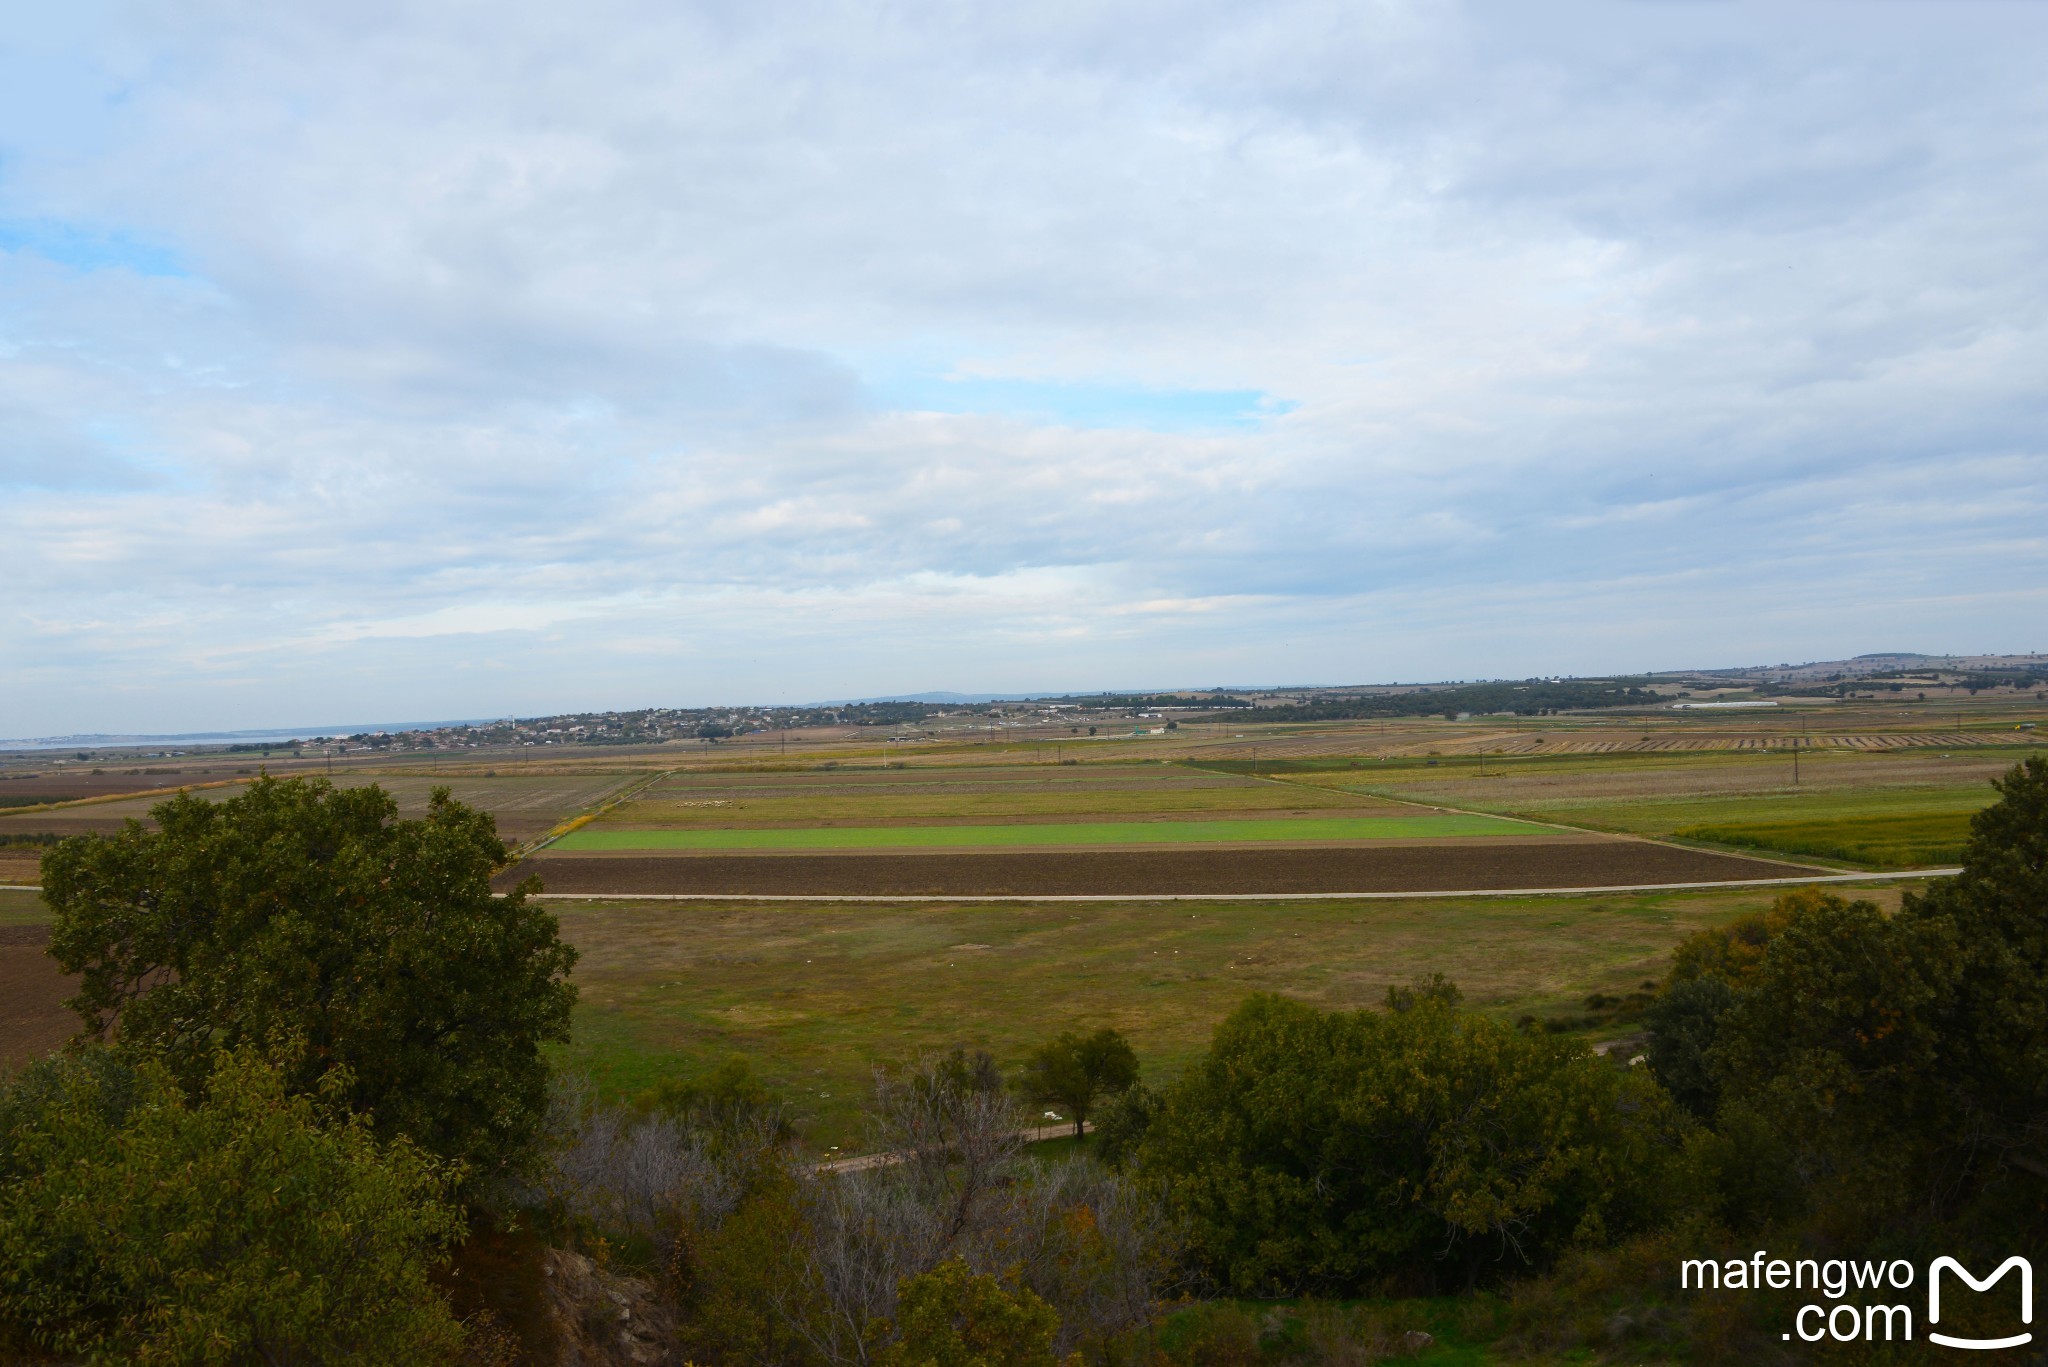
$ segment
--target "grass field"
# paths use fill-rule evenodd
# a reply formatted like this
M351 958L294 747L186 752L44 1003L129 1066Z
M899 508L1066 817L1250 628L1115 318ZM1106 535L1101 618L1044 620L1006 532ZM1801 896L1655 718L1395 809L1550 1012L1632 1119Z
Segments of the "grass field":
M1086 908L1055 904L905 907L559 904L563 935L582 952L574 977L580 991L571 1043L555 1050L560 1064L593 1075L609 1094L632 1095L666 1078L693 1076L738 1057L791 1100L816 1145L853 1144L873 1067L958 1043L987 1049L1013 1069L1031 1046L1062 1029L1113 1025L1130 1035L1154 1081L1173 1075L1202 1049L1214 1024L1252 990L1279 991L1334 1008L1376 1004L1388 986L1436 970L1454 977L1475 1006L1505 1016L1575 1012L1589 993L1620 995L1661 974L1671 946L1694 929L1767 904L1769 892L1735 890L1610 897L1450 898L1399 902L1184 904L1139 901ZM34 894L0 891L0 928L46 924L49 913ZM1897 886L1862 894L1895 905Z
M795 1103L815 1144L852 1144L872 1067L957 1043L988 1049L1008 1068L1030 1047L1063 1029L1112 1025L1131 1037L1152 1079L1173 1075L1203 1048L1215 1023L1253 990L1274 990L1334 1008L1377 1004L1388 986L1434 970L1450 974L1480 1008L1508 1016L1575 1009L1589 993L1621 994L1662 973L1671 947L1692 930L1768 904L1768 892L1735 890L1596 898L1447 899L1397 903L1241 904L991 905L929 908L592 904L558 906L564 933L582 952L574 1041L558 1057L614 1094L633 1094L669 1077L693 1075L737 1056ZM1899 891L1889 888L1865 894L1894 905Z
M552 848L566 851L937 848L1258 842L1311 842L1531 835L1546 829L1496 817L1451 813L1351 818L1241 819L987 825L747 828L698 830L622 829L614 825L582 828L559 839Z
M1910 868L1952 864L1962 859L1971 814L1966 812L1934 814L1867 815L1797 820L1733 822L1682 827L1673 833L1677 838L1749 849L1829 859L1881 868Z
M1988 781L2038 749L2031 747L1986 748L1949 755L1926 751L1897 753L1813 752L1803 754L1796 786L1789 755L1720 753L1421 760L1407 759L1365 767L1307 762L1285 766L1287 783L1426 801L1616 832L1704 841L1885 869L1954 862L1971 815L1997 798Z
M37 925L47 923L50 913L37 893L8 889L0 886L0 926L15 925Z
M930 765L900 770L845 768L809 773L674 774L607 815L605 825L690 828L1026 822L1182 815L1255 814L1306 809L1368 811L1392 806L1367 795L1271 783L1245 776L1209 773L1178 765L1015 765L948 768Z

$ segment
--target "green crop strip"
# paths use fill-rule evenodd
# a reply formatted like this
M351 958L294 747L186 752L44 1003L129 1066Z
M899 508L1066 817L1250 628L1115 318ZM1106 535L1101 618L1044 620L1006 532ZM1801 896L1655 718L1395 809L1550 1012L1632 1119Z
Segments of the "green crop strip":
M1675 832L1678 837L1754 849L1815 856L1884 868L1905 868L1952 864L1960 861L1970 819L1970 813L1858 817L1796 821L1704 824L1685 827Z

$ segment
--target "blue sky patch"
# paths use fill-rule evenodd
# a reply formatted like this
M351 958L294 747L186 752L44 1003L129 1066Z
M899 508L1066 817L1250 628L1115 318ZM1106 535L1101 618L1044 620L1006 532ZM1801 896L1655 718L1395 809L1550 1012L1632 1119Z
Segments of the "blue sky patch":
M181 277L189 274L171 250L122 233L98 231L56 220L40 219L0 219L0 251L32 252L54 262L82 271L126 270L140 276Z
M1173 432L1191 432L1252 429L1296 406L1256 390L1194 390L1154 389L1109 383L1066 383L1030 380L928 375L903 379L877 387L877 399L892 408L931 412L996 414L1084 428L1134 428Z

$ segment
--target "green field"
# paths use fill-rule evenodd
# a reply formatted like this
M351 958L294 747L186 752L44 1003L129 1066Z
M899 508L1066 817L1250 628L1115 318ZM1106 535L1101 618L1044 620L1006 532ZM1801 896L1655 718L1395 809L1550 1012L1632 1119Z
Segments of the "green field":
M1931 750L1885 753L1817 751L1804 755L1796 785L1787 755L1723 753L1446 758L1433 762L1411 758L1375 766L1304 765L1284 776L1291 784L1444 804L1614 832L1691 840L1817 857L1882 869L1954 863L1971 816L1997 798L1989 780L2035 749L1988 749L1947 755Z
M912 907L557 905L564 934L583 954L574 975L581 991L572 1040L557 1056L566 1066L591 1073L607 1093L631 1095L668 1078L697 1075L737 1056L791 1100L814 1144L854 1144L858 1108L869 1094L872 1067L958 1044L988 1049L1005 1068L1016 1068L1029 1048L1061 1030L1112 1025L1130 1036L1152 1081L1176 1074L1205 1046L1213 1026L1252 990L1280 991L1330 1008L1378 1005L1388 986L1437 970L1459 981L1471 1005L1505 1016L1579 1011L1589 993L1623 994L1662 974L1671 948L1693 930L1769 904L1769 891L1729 890L1627 896L1207 905L1138 902L1083 908L1054 904ZM1896 904L1897 887L1857 894Z
M50 918L50 914L39 893L10 889L0 886L0 926L27 924L46 924Z
M1955 864L1961 860L1971 815L1967 812L1933 814L1878 815L1799 820L1738 822L1684 826L1673 833L1676 838L1752 849L1818 857L1883 868L1911 868Z
M628 827L762 827L782 825L986 824L1022 820L1165 816L1255 816L1302 810L1339 812L1384 809L1391 805L1370 796L1275 783L1238 775L1211 773L1179 765L1017 765L1002 767L925 765L899 770L845 768L801 773L698 773L669 775L609 815L606 824Z
M558 839L553 848L568 851L792 849L976 848L1239 842L1314 842L1503 836L1545 834L1545 828L1489 816L1448 813L1385 817L1158 821L976 825L707 829L703 830L583 828Z

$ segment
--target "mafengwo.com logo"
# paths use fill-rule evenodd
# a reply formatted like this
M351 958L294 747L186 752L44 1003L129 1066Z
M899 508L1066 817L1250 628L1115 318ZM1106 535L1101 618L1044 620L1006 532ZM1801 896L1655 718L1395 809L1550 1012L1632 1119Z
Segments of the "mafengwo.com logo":
M2020 1347L2032 1342L2033 1296L2033 1270L2027 1258L2012 1255L1981 1279L1955 1257L1939 1256L1928 1265L1924 1278L1913 1264L1903 1259L1887 1262L1772 1258L1761 1249L1748 1260L1686 1260L1681 1263L1681 1290L1811 1290L1826 1299L1801 1306L1783 1339L1809 1342L1914 1341L1916 1334L1914 1308L1922 1299L1915 1289L1924 1285L1925 1337L1928 1342L1955 1349L1992 1350ZM2010 1333L1990 1337L1953 1335L1940 1331L1946 1286L1950 1311L1957 1309L1957 1294L1991 1292L2007 1275L2018 1274L2018 1318Z

